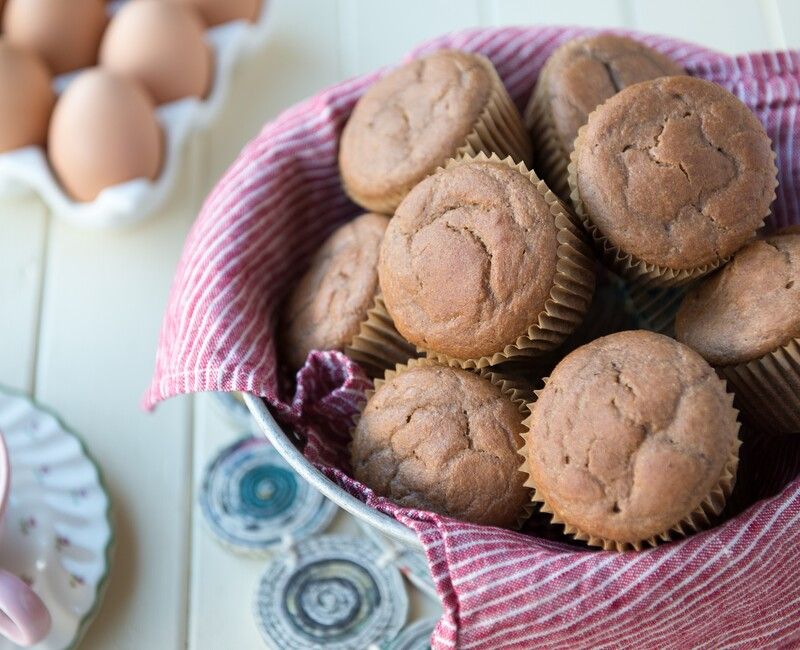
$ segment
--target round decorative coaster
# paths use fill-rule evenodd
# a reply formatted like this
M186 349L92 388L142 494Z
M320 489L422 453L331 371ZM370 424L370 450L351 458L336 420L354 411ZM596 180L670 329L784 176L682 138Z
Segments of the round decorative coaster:
M291 543L322 531L331 522L337 507L299 477L265 439L258 437L246 437L223 449L207 467L199 496L200 507L211 531L217 539L233 550L250 554L265 554L279 545Z
M395 564L411 583L420 590L438 600L438 596L435 585L430 573L425 555L420 551L415 551L389 539L364 522L358 520L359 527L363 530L366 537L386 554L390 556Z
M35 646L39 650L61 650L76 646L93 616L104 593L113 539L107 492L96 465L77 436L62 425L57 418L25 397L0 389L0 427L8 448L11 468L11 488L0 552L0 566L27 581L47 605L52 617L52 629L47 638ZM18 647L0 636L0 650L10 650Z
M381 551L373 544L360 538L332 535L326 535L304 541L295 547L292 552L277 558L268 566L261 578L256 597L254 615L259 629L268 647L283 650L289 648L336 650L362 650L394 639L405 622L408 611L408 600L401 576L396 568L381 561Z
M384 650L430 650L431 647L430 640L434 630L438 622L438 619L433 618L415 621L401 631L397 638L384 646Z

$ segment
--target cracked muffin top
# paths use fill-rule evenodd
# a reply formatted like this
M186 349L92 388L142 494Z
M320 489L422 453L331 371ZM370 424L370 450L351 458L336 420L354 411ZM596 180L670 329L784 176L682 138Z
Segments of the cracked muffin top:
M634 543L666 531L692 513L719 483L737 438L736 412L731 405L732 399L710 365L688 347L663 335L642 331L628 331L600 338L572 352L559 363L533 406L527 435L526 464L538 494L563 520L586 533L607 540Z
M287 299L282 315L281 338L285 360L294 370L302 367L310 350L341 350L353 340L373 303L378 286L377 267L380 245L389 220L386 216L366 213L338 228L323 244L313 257L308 269Z
M345 187L355 200L371 210L388 196L405 193L449 158L463 145L490 99L494 85L491 62L481 56L448 49L403 65L374 84L357 103L342 133L339 156L340 170Z
M686 74L683 69L667 57L631 38L609 34L602 34L566 42L555 51L544 66L540 78L544 86L539 90L544 94L561 146L566 154L571 153L578 130L587 120L590 113L599 105L624 88L639 82L665 76Z
M524 334L544 310L556 273L558 232L550 206L528 177L506 164L486 161L454 165L429 177L415 187L402 202L389 226L382 246L379 267L380 285L387 308L399 332L410 342L420 347L460 359L472 359L498 352Z
M520 459L518 453L523 417L517 406L489 381L472 372L440 365L422 365L411 367L388 379L369 400L353 433L352 462L355 478L401 506L431 511L478 524L515 527L529 499L529 490L523 486L525 476L519 471Z
M720 366L744 363L761 357L800 336L800 233L773 236L754 241L742 248L724 268L691 290L684 299L678 312L675 327L677 339L693 348L712 364Z
M694 269L730 256L752 237L768 213L777 183L775 166L768 136L754 114L732 94L712 82L679 75L643 82L624 89L593 112L578 139L573 157L579 194L590 219L615 247L645 262L673 269Z

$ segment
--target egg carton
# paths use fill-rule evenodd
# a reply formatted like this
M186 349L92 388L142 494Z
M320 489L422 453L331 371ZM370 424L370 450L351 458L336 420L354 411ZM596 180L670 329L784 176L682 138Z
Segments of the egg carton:
M205 31L206 39L214 54L214 76L210 90L205 99L186 98L156 107L156 115L164 136L164 154L159 176L154 180L140 178L106 188L91 202L77 202L63 189L49 164L46 153L41 146L31 146L0 154L0 201L20 198L34 192L43 200L54 216L81 227L97 229L123 227L143 220L155 213L168 199L180 175L184 151L191 137L207 128L222 111L229 93L235 64L263 45L269 34L269 0L263 0L260 15L255 22L235 21L209 28ZM54 78L55 94L60 94L81 71L77 70ZM124 2L110 4L110 12L116 11Z

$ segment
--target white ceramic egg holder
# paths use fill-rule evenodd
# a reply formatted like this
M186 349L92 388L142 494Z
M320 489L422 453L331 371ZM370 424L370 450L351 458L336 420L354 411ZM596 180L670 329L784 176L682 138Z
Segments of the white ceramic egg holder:
M206 29L206 39L214 53L213 83L206 99L186 98L156 107L157 118L164 134L164 156L159 176L155 181L141 178L106 188L92 202L77 202L68 195L55 177L42 147L31 146L0 154L0 201L19 197L33 191L44 201L54 216L82 227L99 229L125 226L145 219L161 207L168 198L179 177L185 147L190 137L212 123L225 105L235 64L262 45L268 36L268 10L271 0L264 0L257 22L235 21ZM80 71L58 76L54 81L55 93L60 93ZM124 2L116 2L109 5L110 13L116 11Z

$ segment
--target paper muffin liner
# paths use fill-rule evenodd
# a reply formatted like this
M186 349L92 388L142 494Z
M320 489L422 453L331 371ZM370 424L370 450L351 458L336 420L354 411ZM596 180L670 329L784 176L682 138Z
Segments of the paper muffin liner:
M739 433L738 411L733 406L734 395L726 390L730 403L731 410L737 415L735 439L717 483L694 510L667 529L650 537L634 542L621 542L594 535L575 526L564 520L554 509L536 487L528 468L528 457L531 452L530 430L536 401L543 389L533 391L536 399L529 406L530 415L524 420L525 430L522 434L524 443L519 452L524 460L520 469L527 477L525 485L532 489L532 502L539 504L541 512L550 515L552 524L562 526L565 534L590 546L602 548L603 550L622 552L631 550L640 551L647 547L654 547L663 542L667 542L710 527L713 519L722 513L735 485L739 458L739 450L742 443ZM549 378L544 378L545 385Z
M449 157L458 157L469 151L482 151L489 155L495 153L510 157L517 162L531 163L532 156L530 140L519 113L491 61L483 55L475 54L488 71L492 87L486 104L473 128L460 146L450 153ZM413 186L402 188L385 194L381 197L370 197L366 200L345 183L345 190L358 204L373 211L391 216Z
M540 172L550 188L565 202L570 201L570 192L568 178L568 167L570 152L564 147L558 133L550 106L547 91L549 83L549 70L545 64L525 110L524 121L534 146L534 157L536 169Z
M454 158L465 155L468 151L483 152L488 156L494 154L505 157L511 157L514 161L530 165L532 161L531 143L519 112L510 97L502 81L490 60L482 55L477 55L486 66L492 80L492 93L474 128L466 138L465 143L455 151Z
M710 263L686 269L676 269L649 263L617 247L593 222L586 206L581 198L577 180L577 153L582 145L585 136L587 125L583 125L579 130L567 169L567 174L572 206L592 239L605 264L629 281L632 291L653 287L671 287L683 285L708 274L730 261L730 256L718 259ZM775 179L771 203L775 200L777 183L776 153L771 149ZM752 237L756 236L757 231L764 226L766 218L769 214L769 208L762 217L760 224L753 230Z
M736 395L737 403L745 413L750 423L764 433L787 434L800 434L800 338L794 338L787 344L755 360L746 363L716 368L719 373L726 379Z
M445 364L466 369L480 369L496 365L512 358L538 356L559 346L580 324L591 303L595 285L594 257L584 238L581 228L573 216L548 186L522 163L517 163L510 157L501 160L496 154L489 155L468 149L463 157L449 160L443 169L475 162L492 162L505 164L529 178L532 183L548 204L558 230L557 265L552 287L544 309L516 340L495 353L477 358L457 358L418 346L419 351L427 356Z
M522 417L527 417L529 413L528 407L530 399L534 392L532 386L521 379L487 370L472 371L499 388L502 394L510 399L517 407ZM393 369L387 369L382 377L374 380L373 389L368 389L365 393L367 398L360 410L353 418L351 429L351 442L348 446L348 454L352 459L352 434L360 419L361 415L369 400L385 382L414 367L433 367L446 365L425 357L408 359L405 363L397 363ZM535 509L535 504L531 501L524 505L516 523L516 529L521 528L530 517Z
M345 354L362 367L370 378L374 379L383 376L384 372L406 362L410 359L416 358L419 354L414 346L406 341L397 331L391 318L386 309L382 296L379 292L376 296L373 306L368 310L366 318L361 324L358 332L349 345L345 349Z

